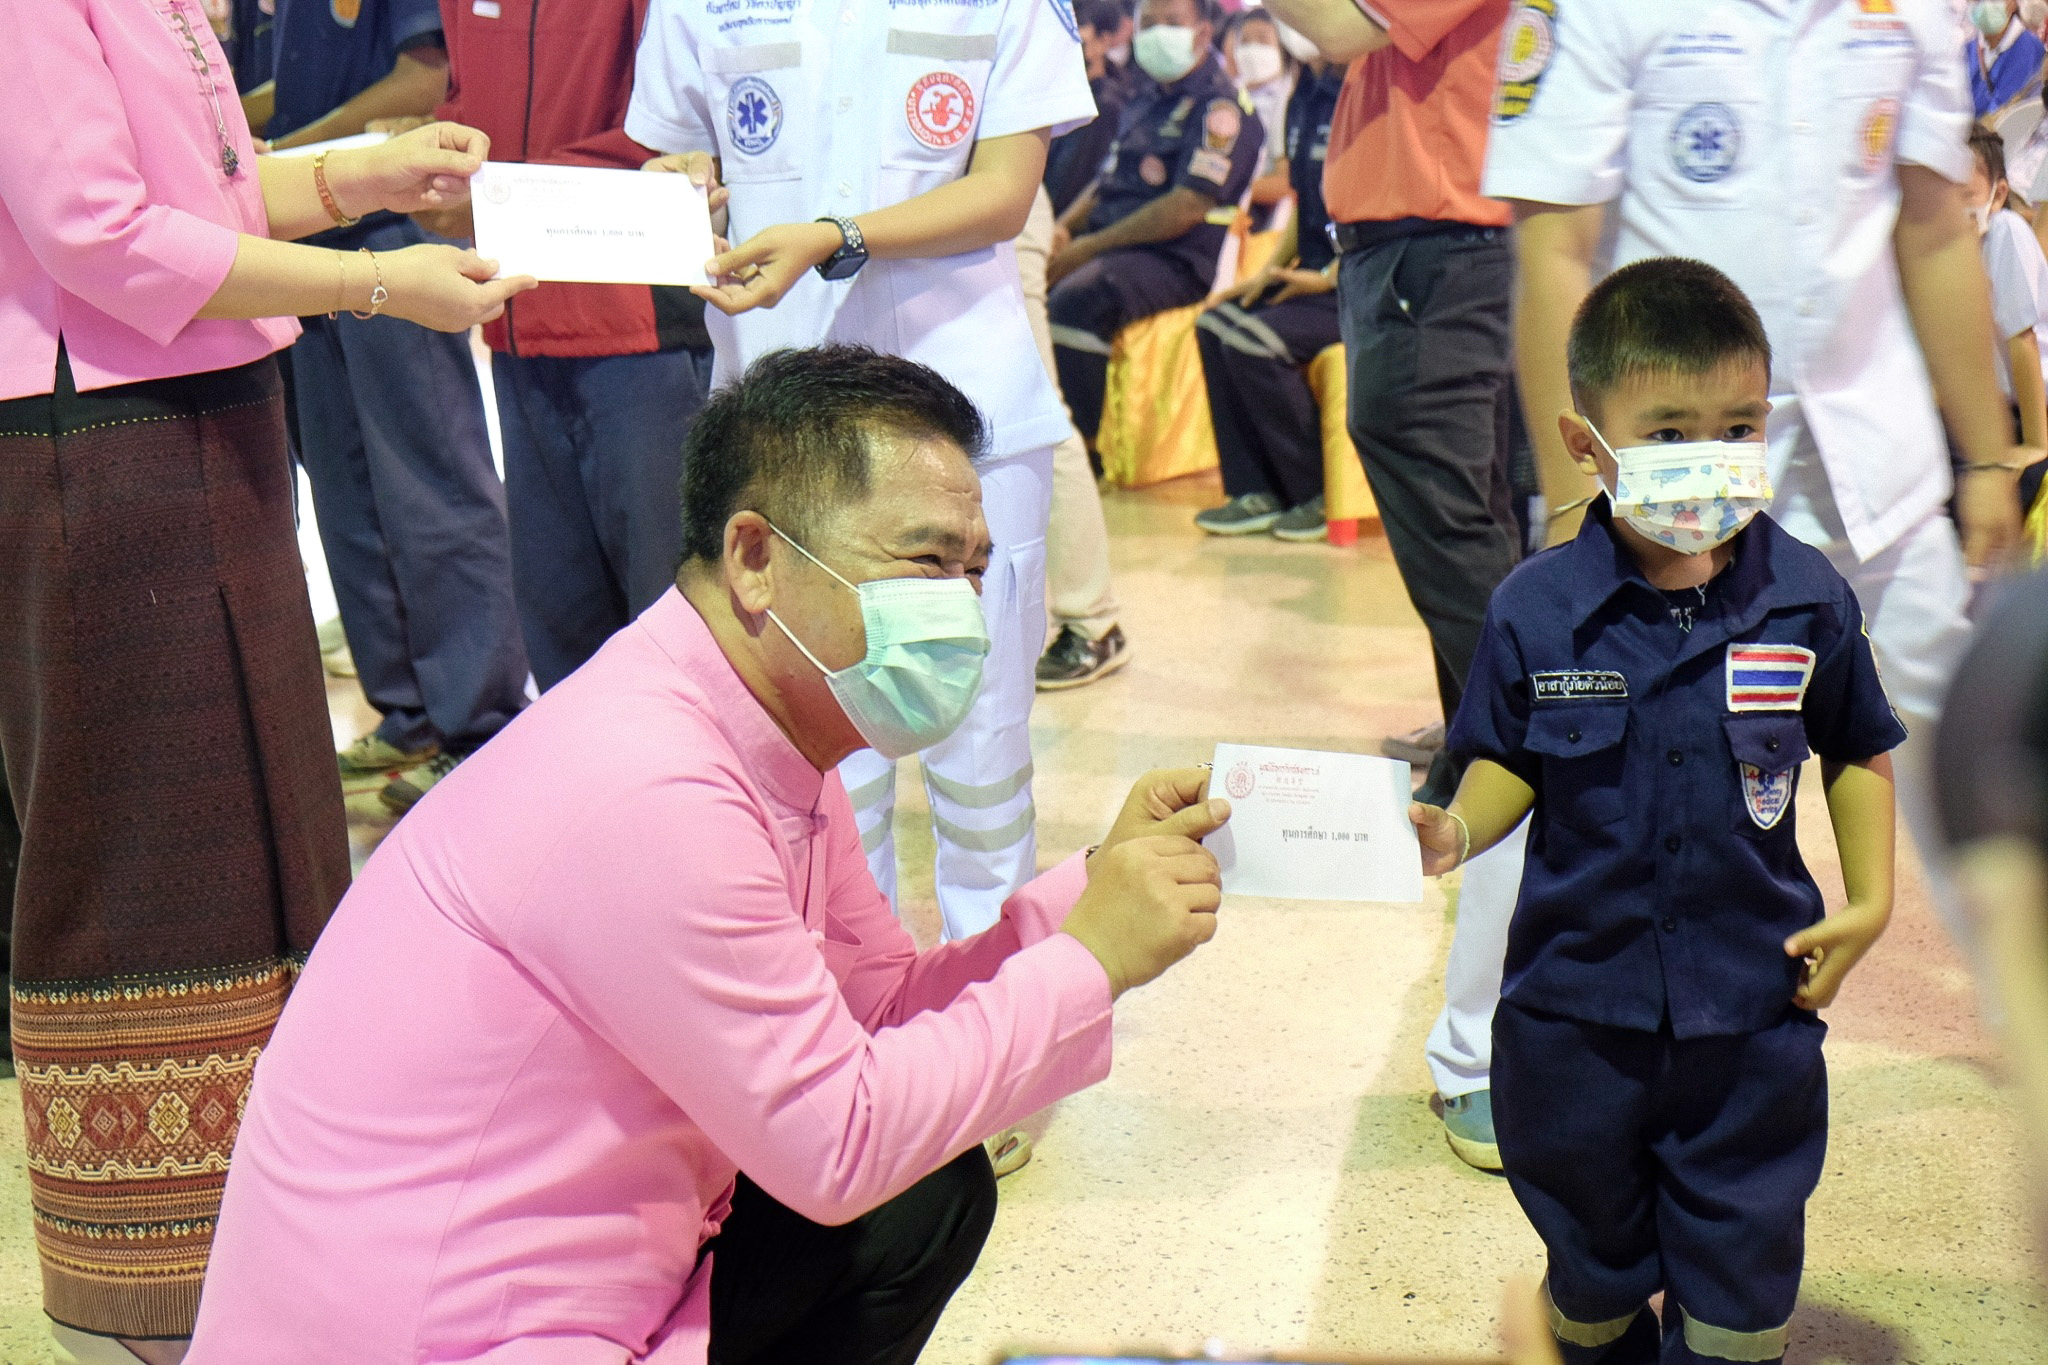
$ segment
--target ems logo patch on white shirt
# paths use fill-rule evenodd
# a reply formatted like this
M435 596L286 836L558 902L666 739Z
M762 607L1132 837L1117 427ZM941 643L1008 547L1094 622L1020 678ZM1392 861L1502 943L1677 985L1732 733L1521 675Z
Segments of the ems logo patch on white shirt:
M737 150L749 155L757 155L768 150L777 139L783 120L782 102L773 88L765 79L747 74L734 82L728 95L726 114L730 141Z
M1752 643L1728 645L1725 664L1727 704L1729 711L1797 710L1802 704L1816 660L1814 652L1798 645Z
M1740 156L1743 135L1739 117L1730 106L1717 102L1704 102L1693 105L1680 114L1671 129L1670 144L1673 163L1682 176L1696 183L1711 183L1722 179L1734 169Z

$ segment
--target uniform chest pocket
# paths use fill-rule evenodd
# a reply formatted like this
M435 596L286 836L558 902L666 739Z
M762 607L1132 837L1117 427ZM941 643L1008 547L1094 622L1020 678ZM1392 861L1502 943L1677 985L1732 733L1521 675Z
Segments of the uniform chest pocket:
M1610 704L1538 705L1531 715L1524 747L1542 756L1542 799L1547 816L1582 830L1598 829L1622 819L1626 811L1623 782L1628 707Z
M1753 203L1766 153L1765 104L1759 76L1747 59L1731 61L1710 60L1660 66L1647 71L1638 91L1630 129L1630 177L1648 200L1694 209L1737 209Z
M797 155L809 92L802 79L802 44L791 42L708 49L703 54L711 116L720 148L722 179L732 185L796 179L800 173Z
M888 32L884 65L881 156L884 165L897 170L939 173L937 184L965 172L983 115L987 84L998 51L995 33L959 33L893 28Z
M1730 817L1735 831L1753 838L1765 838L1775 831L1792 829L1789 817L1795 800L1799 767L1811 756L1801 715L1795 711L1730 715L1723 721L1734 767L1735 807Z

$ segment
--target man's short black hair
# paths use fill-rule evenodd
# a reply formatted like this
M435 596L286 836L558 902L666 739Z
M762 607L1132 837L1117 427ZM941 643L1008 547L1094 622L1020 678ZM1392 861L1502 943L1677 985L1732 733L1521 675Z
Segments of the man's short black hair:
M1772 351L1764 326L1750 301L1730 278L1712 266L1696 260L1670 257L1641 260L1613 272L1591 290L1574 317L1566 353L1573 400L1582 414L1593 414L1592 404L1625 381L1646 374L1703 374L1731 361L1754 359L1769 369Z
M1088 26L1099 36L1116 32L1132 15L1131 7L1122 0L1075 0L1074 7L1077 26Z
M771 351L753 363L738 382L717 391L697 416L682 449L683 560L715 564L723 557L725 525L740 510L757 510L784 531L801 538L823 512L863 498L870 488L870 436L887 433L914 440L944 439L976 461L986 453L988 425L974 403L937 372L921 364L854 344Z
M1968 146L1993 186L2007 178L2004 141L2000 135L1981 125L1974 125L1968 138Z

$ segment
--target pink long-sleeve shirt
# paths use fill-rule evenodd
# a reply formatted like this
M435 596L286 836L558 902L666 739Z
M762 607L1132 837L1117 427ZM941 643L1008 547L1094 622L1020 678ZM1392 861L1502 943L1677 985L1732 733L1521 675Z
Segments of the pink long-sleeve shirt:
M226 368L256 360L290 343L299 330L293 319L197 320L195 315L220 287L234 263L240 234L268 235L254 148L235 91L233 75L196 0L0 0L0 400L51 392L61 334L79 390ZM202 44L240 170L233 178L223 175L214 110L182 33L169 16L179 10Z
M673 590L440 784L377 850L322 937L256 1072L233 1161L189 1365L489 1362L493 1365L699 1365L705 1359L713 1256L698 1264L738 1169L812 1220L843 1223L892 1197L982 1137L1108 1074L1111 1042L1109 982L1088 949L1056 929L1086 879L1078 855L1019 891L990 932L919 954L871 880L844 789L801 757L734 673L695 610Z

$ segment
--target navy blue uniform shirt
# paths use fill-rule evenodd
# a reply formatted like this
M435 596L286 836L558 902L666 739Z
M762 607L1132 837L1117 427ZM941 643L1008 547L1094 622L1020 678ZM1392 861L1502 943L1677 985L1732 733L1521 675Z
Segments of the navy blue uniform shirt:
M1536 792L1525 871L1509 938L1502 996L1518 1005L1613 1027L1655 1031L1667 1021L1678 1039L1758 1031L1784 1018L1802 970L1782 941L1824 917L1822 898L1795 844L1793 807L1799 766L1811 752L1835 761L1860 761L1895 748L1907 734L1887 702L1853 590L1824 557L1760 514L1735 540L1732 562L1687 606L1687 631L1670 596L1652 587L1614 531L1605 497L1595 501L1576 540L1527 559L1497 589L1447 744L1461 760L1489 759L1511 770Z
M1330 129L1347 68L1331 63L1318 78L1305 66L1290 98L1284 121L1290 184L1296 196L1298 268L1321 271L1334 259L1335 251L1328 235L1328 216L1322 193L1323 170L1330 138Z
M1123 106L1142 73L1106 62L1106 75L1089 83L1099 113L1089 123L1050 141L1043 178L1055 215L1064 214L1103 170L1118 129Z
M1212 51L1184 78L1165 86L1133 68L1116 138L1097 188L1097 199L1084 230L1096 232L1124 218L1178 186L1189 187L1233 209L1243 197L1260 166L1264 132L1249 100L1237 90ZM1146 249L1185 258L1198 272L1212 272L1228 227L1207 221L1172 241L1154 244Z
M276 65L273 116L264 135L278 139L314 121L391 73L399 53L421 42L438 39L443 29L438 0L278 0L272 32Z

